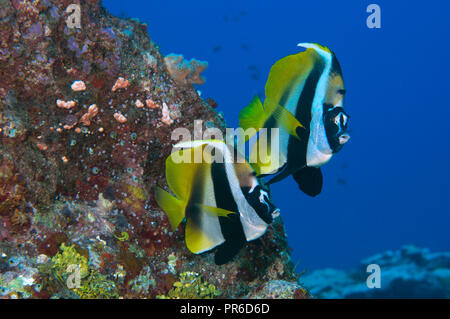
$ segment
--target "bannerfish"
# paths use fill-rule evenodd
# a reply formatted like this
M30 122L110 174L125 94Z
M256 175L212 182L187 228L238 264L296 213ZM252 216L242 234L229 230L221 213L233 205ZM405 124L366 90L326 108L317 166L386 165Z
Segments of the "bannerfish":
M189 142L182 142L175 145L176 150L166 159L166 177L167 183L174 196L161 188L156 186L155 195L157 203L167 213L171 227L175 230L184 219L186 220L185 233L185 240L187 248L194 254L199 254L217 248L215 254L215 263L219 265L224 264L231 260L247 242L257 239L264 234L268 226L279 213L279 209L275 207L270 197L268 190L259 183L255 172L244 158L240 157L233 160L234 148L219 140L200 140ZM202 156L202 160L195 162L196 152Z
M252 157L257 159L253 166L260 176L274 175L267 184L274 183L292 175L301 190L311 196L316 196L322 191L323 177L320 167L329 161L335 153L341 150L344 144L349 141L348 124L349 116L344 110L343 106L345 90L341 67L334 52L319 44L301 43L297 45L307 49L305 51L285 57L276 62L271 68L265 88L265 95L264 106L257 95L239 114L240 127L244 129L255 128L258 133L263 127L267 129L267 134L257 134L257 142L264 142L252 148ZM280 128L278 132L279 152L271 152L271 128ZM265 149L261 149L259 145L267 145ZM246 141L252 136L248 135ZM278 156L276 161L273 156Z

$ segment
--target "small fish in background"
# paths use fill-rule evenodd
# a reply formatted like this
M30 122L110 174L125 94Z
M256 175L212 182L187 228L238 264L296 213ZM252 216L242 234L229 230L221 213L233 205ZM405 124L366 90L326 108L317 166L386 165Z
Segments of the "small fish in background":
M248 68L250 72L250 77L254 80L259 80L259 68L255 65L252 64L248 66Z
M215 257L215 263L219 265L224 264L231 260L247 242L258 238L264 234L268 226L279 213L279 209L275 207L270 198L269 191L260 184L253 169L241 156L239 160L234 160L235 149L218 140L204 140L178 143L174 148L181 149L174 152L166 159L166 179L169 187L175 196L156 186L155 195L157 203L167 214L172 227L174 231L184 219L186 220L185 233L186 246L192 253L199 254L216 248ZM203 155L203 162L194 164L194 155L196 151ZM215 152L214 159L205 150L206 146ZM189 163L180 162L179 158L190 159ZM212 160L218 158L222 160Z
M221 45L217 45L213 47L212 50L213 53L217 53L221 51L222 51L223 47Z
M244 10L242 10L238 13L240 14L230 16L226 15L223 18L224 22L232 21L233 22L238 22L242 19L240 18L247 16L248 12Z
M241 49L245 51L249 51L250 47L247 43L242 43L240 46Z
M329 161L334 154L338 152L349 139L348 128L349 117L343 107L345 91L341 68L335 54L327 48L318 44L302 43L297 46L307 48L304 52L288 56L278 61L272 67L265 88L265 94L266 98L263 104L257 95L239 114L240 127L244 129L279 128L280 154L272 154L270 144L271 138L269 129L265 135L259 135L257 139L266 139L267 150L259 150L254 146L251 152L259 152L255 158L260 159L254 166L259 176L275 175L267 184L279 182L291 174L302 191L311 196L317 196L321 192L323 184L323 178L320 167ZM278 161L272 160L273 156L278 156Z

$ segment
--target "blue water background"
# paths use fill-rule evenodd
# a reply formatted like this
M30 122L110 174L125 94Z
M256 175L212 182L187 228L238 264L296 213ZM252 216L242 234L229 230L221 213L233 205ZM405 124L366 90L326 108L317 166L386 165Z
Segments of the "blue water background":
M269 70L276 60L299 51L295 44L302 42L317 42L331 48L337 55L343 70L347 92L345 107L350 116L351 140L323 169L325 181L323 193L316 198L310 198L300 192L292 177L272 186L274 201L281 209L293 255L299 271L326 267L345 268L357 265L359 260L375 253L412 243L436 250L450 250L450 208L449 128L450 114L450 62L449 57L450 1L299 1L236 0L192 1L131 1L103 0L104 5L112 14L137 18L148 24L149 35L160 47L163 54L178 53L209 62L206 84L198 87L204 98L211 97L217 101L229 127L238 127L238 112L258 93L262 94ZM366 7L373 2L381 5L382 29L369 29L366 25Z

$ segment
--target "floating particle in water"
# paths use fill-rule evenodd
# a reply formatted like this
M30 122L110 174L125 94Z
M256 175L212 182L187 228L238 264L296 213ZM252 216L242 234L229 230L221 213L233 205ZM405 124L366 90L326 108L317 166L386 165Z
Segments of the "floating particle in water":
M130 134L130 136L131 140L135 141L137 138L137 134L133 132L133 133Z
M133 171L133 168L129 167L128 169L127 167L127 172L130 173L134 172Z
M92 170L91 170L94 175L97 175L99 172L99 168L97 167L93 167Z
M117 137L117 133L115 132L111 132L110 135L111 138L116 139Z

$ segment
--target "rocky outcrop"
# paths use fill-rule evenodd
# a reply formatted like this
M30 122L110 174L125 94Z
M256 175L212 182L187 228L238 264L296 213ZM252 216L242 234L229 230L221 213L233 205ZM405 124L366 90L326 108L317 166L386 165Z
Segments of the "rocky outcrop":
M187 81L174 81L156 44L148 38L147 26L134 19L120 19L109 14L98 1L81 1L78 27L74 15L78 10L67 10L73 1L52 1L0 0L0 298L45 298L56 297L83 298L144 298L188 296L193 297L245 297L272 280L295 282L297 278L292 264L282 222L279 218L263 237L247 245L232 262L220 267L214 264L212 254L193 255L185 248L183 227L171 231L166 214L158 208L153 197L154 185L165 186L164 163L172 148L171 131L178 127L193 128L194 120L202 120L204 127L224 128L224 120L198 94L192 86L192 73L201 82L200 73L207 65L191 62ZM197 281L196 290L184 282L187 278ZM79 284L72 275L81 270Z
M299 281L317 298L450 298L450 252L432 252L428 249L414 246L406 246L396 251L388 251L363 260L359 268L347 272L342 270L330 269L317 270L308 275L302 276ZM368 288L366 281L370 273L366 272L367 266L373 264L380 265L380 288Z

